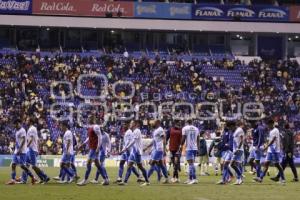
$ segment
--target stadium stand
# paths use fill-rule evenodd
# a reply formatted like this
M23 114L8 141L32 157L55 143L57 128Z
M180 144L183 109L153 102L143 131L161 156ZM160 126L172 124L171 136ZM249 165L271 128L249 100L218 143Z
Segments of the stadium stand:
M280 61L282 60L265 61L253 60L247 64L237 59L221 47L213 46L202 49L198 49L195 53L168 54L166 50L150 51L137 51L129 47L127 53L104 53L108 50L81 53L67 52L28 52L12 50L2 50L0 54L0 85L1 107L0 130L3 130L0 135L1 146L0 153L10 153L13 148L12 131L10 120L25 112L27 116L34 115L39 119L39 127L44 144L40 146L42 154L56 154L61 152L60 147L56 141L60 140L57 122L52 118L49 109L54 102L66 102L72 107L76 107L87 99L81 98L76 88L77 80L80 74L97 73L107 76L109 92L106 100L109 110L120 100L114 98L111 90L112 84L118 81L130 81L134 83L136 91L130 103L134 104L146 102L147 98L154 101L158 104L169 101L175 101L196 103L207 101L223 103L224 116L235 117L234 112L238 103L245 103L251 101L262 101L265 107L265 116L271 115L282 122L287 118L295 129L300 127L300 65L294 60ZM110 130L114 142L113 151L117 153L121 136L124 132L120 122L116 121L116 116L110 116L106 128ZM82 81L81 93L90 96L97 96L101 95L102 80ZM149 133L151 118L155 113L148 109L140 110L140 116L144 118L142 130L146 138ZM72 118L75 132L80 142L84 140L86 130L79 125L76 119L77 113L73 113ZM63 84L55 86L54 91L57 97L50 94L51 82L64 80L70 82L73 90ZM213 131L220 122L216 121L205 121L198 126ZM119 86L115 89L118 96L123 96L130 93L130 87ZM167 112L163 119L163 127L169 127L171 122ZM190 111L184 107L179 114L183 117ZM67 111L62 109L58 116L67 115ZM226 106L230 103L235 106ZM193 97L187 95L193 93Z

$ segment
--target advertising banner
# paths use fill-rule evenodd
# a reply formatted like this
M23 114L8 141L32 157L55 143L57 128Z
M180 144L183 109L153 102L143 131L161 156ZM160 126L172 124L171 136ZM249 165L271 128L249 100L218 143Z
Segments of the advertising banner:
M258 21L289 21L289 9L285 7L263 6L254 6L232 5L220 5L198 4L192 6L192 19L198 19L225 20Z
M222 20L226 20L226 12L223 6L221 5L212 5L198 4L192 6L192 18L195 19L211 19Z
M110 12L114 17L118 16L139 18L184 19L207 20L223 20L229 21L233 20L248 21L259 21L282 22L292 21L295 22L300 22L300 6L280 7L282 6L255 6L233 5L207 4L172 3L146 2L112 1L114 2L96 0L0 0L0 14L23 14L28 15L32 14L41 15L55 15L72 16L103 17Z
M0 0L0 14L31 14L32 12L32 0Z
M95 16L102 17L106 15L106 13L112 13L114 17L119 13L125 17L133 17L134 11L133 12L134 2L112 2L92 0L33 0L33 14L48 15L58 15L81 16Z
M300 22L300 6L292 6L288 9L290 9L290 21L296 22Z
M287 7L283 7L265 6L257 6L255 7L256 13L256 20L259 21L289 21L289 10Z
M160 3L148 2L140 3L136 2L135 4L134 15L137 18L158 18L179 19L191 19L191 4L183 3L170 3L172 4L166 3Z
M52 159L48 159L38 158L37 161L37 166L40 167L54 167L54 160ZM10 158L5 158L7 159L3 159L3 164L2 166L6 167L10 166L10 165L12 161L12 159Z

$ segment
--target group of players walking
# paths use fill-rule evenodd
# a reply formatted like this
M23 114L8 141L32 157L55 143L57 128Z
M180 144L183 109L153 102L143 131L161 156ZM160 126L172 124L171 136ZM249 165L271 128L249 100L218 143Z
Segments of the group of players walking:
M140 127L140 121L136 120L124 124L125 132L123 140L123 147L120 153L120 157L118 177L115 183L126 186L132 173L134 173L142 186L146 186L150 185L150 179L153 172L157 173L159 182L162 176L164 177L162 183L179 183L180 162L183 149L185 147L185 157L188 164L188 179L183 183L191 185L198 183L196 172L195 162L201 142L200 132L198 128L193 125L193 120L187 120L185 126L181 128L179 121L175 121L173 127L167 132L163 129L159 120L155 120L151 143L144 147ZM63 152L61 160L60 171L59 176L54 178L59 183L71 183L75 181L78 186L83 186L89 183L99 183L98 179L101 174L103 180L102 185L109 185L110 181L105 166L105 160L109 155L111 147L109 134L101 130L94 117L89 118L90 125L87 131L87 139L77 149L81 149L84 145L88 145L89 151L84 178L80 181L74 164L76 140L71 130L68 122L60 122L60 128L63 133ZM243 184L244 163L243 163L245 135L244 128L244 123L241 121L234 122L232 121L227 123L220 138L215 139L212 143L210 151L214 150L217 162L221 160L222 179L216 184L228 184L235 175L236 181L232 184L237 185ZM30 169L30 165L39 178L40 183L45 184L51 179L37 166L38 146L39 139L37 129L34 124L34 118L27 120L28 132L24 129L20 120L15 120L15 125L17 130L15 134L16 143L11 166L12 170L11 179L7 184L26 183L29 176L33 185L37 181ZM275 126L273 120L268 120L267 127L258 123L253 123L252 137L253 143L251 150L250 161L255 168L256 174L252 181L262 182L268 171L269 165L273 162L278 171L278 176L272 179L285 185L284 169L280 163L281 143L281 138L279 130ZM173 166L173 177L169 180L169 173L167 169L165 158L167 154L167 145L169 151L171 163ZM147 150L152 147L149 164L149 171L144 167L142 157L143 153ZM97 170L95 178L90 181L89 180L93 162ZM20 178L16 178L16 166L19 165L23 171ZM127 168L123 178L124 168L127 163ZM296 171L294 180L298 181L297 173ZM264 163L260 162L264 158Z

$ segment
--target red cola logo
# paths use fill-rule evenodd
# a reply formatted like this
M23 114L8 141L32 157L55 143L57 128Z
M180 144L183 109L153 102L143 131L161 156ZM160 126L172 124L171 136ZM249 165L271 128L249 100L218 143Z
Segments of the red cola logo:
M40 9L40 10L45 11L62 11L75 12L76 10L73 5L72 5L68 2L54 2L50 3L46 2L42 2Z
M126 13L126 8L121 5L122 4L106 3L102 4L94 3L92 7L92 12L101 12L99 13L108 12L119 12L119 11L123 13Z

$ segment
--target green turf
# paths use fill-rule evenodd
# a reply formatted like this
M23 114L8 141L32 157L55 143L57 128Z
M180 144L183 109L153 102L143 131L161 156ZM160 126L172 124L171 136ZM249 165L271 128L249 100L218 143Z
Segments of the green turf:
M8 186L4 184L9 178L10 172L10 168L0 168L0 200L8 200L12 199L21 200L72 200L77 199L88 200L92 199L117 200L174 200L178 199L183 200L259 200L267 199L274 200L300 200L300 183L291 183L291 174L289 170L286 172L288 183L284 186L269 181L267 176L263 184L252 183L251 178L252 176L246 173L246 179L244 185L238 186L229 185L219 186L214 184L220 177L213 176L205 177L198 177L199 181L198 185L171 184L165 185L155 182L156 174L153 175L151 185L147 187L141 187L136 183L136 179L133 175L130 180L129 185L125 186L120 186L113 184L106 187L90 184L84 187L79 187L74 184L64 185L60 185L52 181L46 185L18 185ZM45 172L51 176L56 176L58 173L58 168L46 168ZM117 174L117 168L109 168L108 172L111 180L114 180ZM78 168L79 174L82 177L84 173L84 168ZM181 180L185 180L186 176L181 173ZM93 169L92 176L95 174L95 169ZM274 173L272 169L270 173Z

